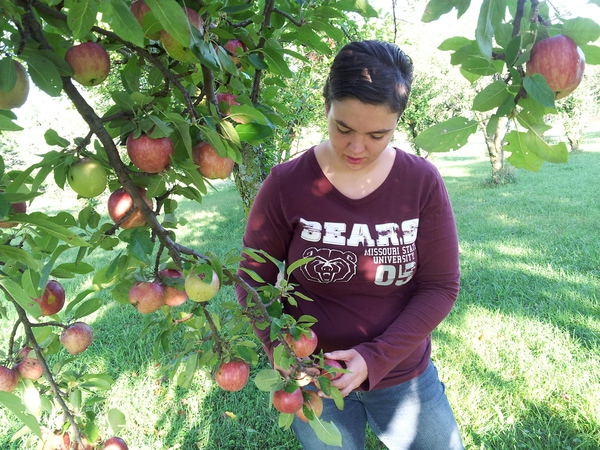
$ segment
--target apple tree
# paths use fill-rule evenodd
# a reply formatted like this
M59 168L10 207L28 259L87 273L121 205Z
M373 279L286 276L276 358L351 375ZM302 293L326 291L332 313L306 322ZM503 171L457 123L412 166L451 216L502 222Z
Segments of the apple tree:
M543 162L566 163L568 158L568 148L565 142L551 143L543 135L552 127L544 120L548 114L557 114L557 104L578 86L582 77L585 64L600 64L600 48L593 44L600 36L600 25L591 19L580 17L565 19L558 17L554 23L549 22L551 2L532 0L482 0L473 39L460 36L451 37L442 42L438 48L450 52L450 64L457 66L464 77L472 83L478 81L482 88L474 98L471 109L479 117L484 117L482 124L472 117L458 116L434 125L420 133L415 141L416 145L429 152L457 150L466 144L470 136L476 132L479 125L484 128L491 153L493 177L503 169L505 150L511 154L506 160L515 167L538 171ZM470 0L429 0L422 17L423 22L431 22L456 9L459 18L472 6ZM598 0L592 0L588 2L600 6Z
M336 427L319 420L318 402L301 389L306 382L315 381L342 406L341 396L329 384L330 377L344 370L325 363L322 354L300 359L293 343L312 337L309 329L315 318L304 317L297 321L282 313L281 302L304 301L287 278L305 260L287 267L259 251L247 250L249 257L280 267L283 278L274 286L257 280L261 288L252 288L236 274L239 248L220 258L208 248L190 248L177 237L192 226L177 211L181 201L201 202L215 178L227 178L235 168L235 181L247 209L264 175L262 150L285 120L287 104L277 101L297 65L310 62L311 55L331 54L331 43L346 39L341 23L349 23L348 12L370 17L376 13L367 3L357 0L296 2L267 0L258 3L239 0L178 1L174 0L0 0L0 132L27 133L27 124L19 123L18 107L31 98L31 83L47 96L68 98L87 126L72 140L49 128L39 146L40 159L25 168L13 168L0 156L0 315L5 318L17 315L8 341L0 351L0 403L20 419L28 431L50 445L87 449L101 445L109 429L117 434L125 419L119 411L111 410L99 421L96 408L112 381L108 373L76 373L69 364L93 342L94 329L85 320L105 303L105 292L125 307L135 307L156 336L155 354L168 353L174 332L183 335L185 351L174 354L166 373L182 387L190 387L195 372L202 366L216 373L216 382L226 390L237 391L247 382L250 366L258 360L251 327L271 327L272 338L279 342L274 359L280 370L261 370L254 380L258 387L270 393L282 426L289 426L294 413L304 414L322 440L339 445ZM75 213L63 211L53 215L32 209L31 201L44 196L48 180L89 200ZM211 301L224 284L236 284L248 294L244 307L233 301L222 305L226 316L220 318L211 307ZM91 277L92 286L67 299L60 280ZM101 87L109 93L109 104L95 104L88 94ZM108 254L109 264L96 268L90 261L100 252ZM105 206L93 200L110 192ZM120 441L116 436L105 443Z

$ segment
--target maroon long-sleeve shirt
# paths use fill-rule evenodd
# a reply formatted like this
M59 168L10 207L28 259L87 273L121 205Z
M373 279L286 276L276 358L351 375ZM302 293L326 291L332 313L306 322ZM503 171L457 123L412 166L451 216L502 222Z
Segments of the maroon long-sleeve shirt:
M250 213L243 241L245 247L263 250L275 258L288 264L306 257L314 258L307 264L294 270L290 281L298 284L298 290L314 301L298 300L298 306L285 305L285 311L297 318L306 313L319 319L313 328L318 337L319 347L325 351L355 349L363 356L368 368L368 378L359 389L367 390L392 386L420 375L427 366L431 351L431 332L451 311L459 290L458 240L452 208L442 179L436 168L425 159L397 150L393 169L381 186L362 199L350 199L339 192L324 175L312 150L299 157L274 167L260 189ZM275 285L278 271L274 263L259 264L247 258L240 266L255 271L263 279ZM268 353L272 354L273 346L269 339L269 330L256 331ZM237 287L239 301L245 303L246 293ZM241 270L240 275L252 285L258 284Z

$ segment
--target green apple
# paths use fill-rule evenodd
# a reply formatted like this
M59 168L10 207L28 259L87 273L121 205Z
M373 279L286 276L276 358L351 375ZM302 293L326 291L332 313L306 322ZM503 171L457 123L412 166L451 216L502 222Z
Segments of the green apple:
M197 274L193 272L188 275L185 280L185 291L190 299L197 302L204 302L208 301L214 297L220 288L220 282L218 276L214 270L212 272L212 278L209 283L206 281L206 277L205 273Z
M82 197L91 198L98 196L106 189L107 183L107 173L103 166L97 161L90 158L83 158L74 163L68 170L67 179L68 183L73 190Z
M16 79L15 83L9 91L4 90L4 80L1 81L2 89L0 89L0 109L7 109L17 108L23 105L27 99L29 91L29 80L26 72L22 64L15 60L14 61L16 72Z

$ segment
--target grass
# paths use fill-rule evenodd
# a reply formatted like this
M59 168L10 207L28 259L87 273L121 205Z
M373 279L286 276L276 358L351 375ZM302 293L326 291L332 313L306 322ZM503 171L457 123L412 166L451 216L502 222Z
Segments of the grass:
M600 449L600 210L598 204L600 189L600 151L587 151L571 155L568 165L544 165L538 174L518 171L516 183L493 188L485 183L490 163L469 148L453 154L435 155L434 160L445 178L455 210L461 245L462 289L455 309L435 332L433 356L442 377L468 449ZM162 375L162 362L152 359L152 335L142 335L143 320L134 309L106 298L105 305L89 319L96 337L91 347L68 368L91 372L107 370L115 380L105 409L98 407L99 422L104 420L106 409L117 407L127 417L127 430L122 434L132 449L232 449L300 449L291 432L279 428L274 410L268 408L268 397L251 383L241 392L227 394L215 386L207 372L198 372L190 389L181 389ZM233 184L222 184L219 192L208 195L201 207L182 202L189 224L178 239L203 252L208 247L220 255L239 245L244 225L243 211ZM21 426L11 414L0 409L0 449L31 448L22 441L9 442ZM91 280L86 279L65 283L70 299ZM0 338L4 343L12 321L0 321ZM369 433L368 450L385 448ZM234 290L226 286L217 299L232 299ZM254 372L267 364L263 357Z

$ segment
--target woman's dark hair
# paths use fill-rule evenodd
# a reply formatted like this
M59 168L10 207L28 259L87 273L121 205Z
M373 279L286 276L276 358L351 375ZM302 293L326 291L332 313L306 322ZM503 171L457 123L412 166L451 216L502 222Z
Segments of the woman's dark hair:
M335 58L330 69L330 73L323 90L326 107L334 101L338 101L349 98L353 98L367 104L380 105L387 105L391 112L397 112L399 116L403 113L406 107L411 88L413 67L411 59L401 50L396 45L385 42L375 41L363 41L349 43L343 47Z

